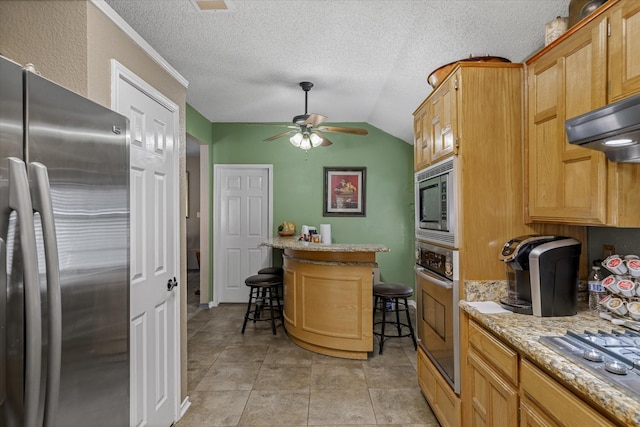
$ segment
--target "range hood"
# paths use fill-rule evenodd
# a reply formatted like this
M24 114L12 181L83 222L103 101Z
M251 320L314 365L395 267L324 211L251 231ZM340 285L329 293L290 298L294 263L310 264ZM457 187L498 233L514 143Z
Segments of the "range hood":
M569 143L596 150L603 151L610 161L624 163L640 163L640 94L638 94L565 121L565 127Z

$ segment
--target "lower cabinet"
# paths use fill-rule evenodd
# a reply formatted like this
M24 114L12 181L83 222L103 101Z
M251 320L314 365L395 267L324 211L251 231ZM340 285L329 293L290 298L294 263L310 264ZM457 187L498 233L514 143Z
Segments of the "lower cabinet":
M527 360L523 358L520 363L521 380L520 385L522 422L520 426L556 426L579 427L599 427L616 425L609 421L556 381Z
M474 351L470 350L468 355L469 373L470 400L468 404L471 414L469 426L518 426L518 389L498 375L484 359Z
M425 397L442 427L460 427L462 414L460 398L455 394L449 385L442 377L438 370L432 363L420 346L417 351L418 371L418 383Z
M492 426L535 427L539 426L594 427L603 427L616 425L602 415L554 379L500 340L490 332L465 314L462 316L464 329L463 334L467 339L463 346L466 350L462 388L463 426Z

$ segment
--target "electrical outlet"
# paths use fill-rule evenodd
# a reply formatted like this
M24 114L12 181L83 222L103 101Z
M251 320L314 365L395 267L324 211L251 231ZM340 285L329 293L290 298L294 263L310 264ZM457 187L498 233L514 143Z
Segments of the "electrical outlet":
M602 258L605 259L610 256L614 254L615 254L615 246L613 245L604 244L602 247Z

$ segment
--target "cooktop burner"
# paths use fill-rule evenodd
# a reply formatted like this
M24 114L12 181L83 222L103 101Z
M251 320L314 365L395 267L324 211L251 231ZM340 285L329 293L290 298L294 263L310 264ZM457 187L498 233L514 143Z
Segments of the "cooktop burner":
M569 331L563 336L550 336L540 337L539 341L559 353L569 358L580 366L585 368L603 380L614 386L620 387L635 395L640 397L640 333L628 331L620 332L613 331L611 332L599 331L595 333L588 332L580 333Z

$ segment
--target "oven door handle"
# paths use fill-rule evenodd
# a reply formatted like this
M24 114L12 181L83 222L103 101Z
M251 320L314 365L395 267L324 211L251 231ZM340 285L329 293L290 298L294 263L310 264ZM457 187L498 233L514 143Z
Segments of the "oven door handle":
M416 267L416 272L420 277L446 289L453 289L453 282L443 280L432 275L427 273L429 271L421 267Z

